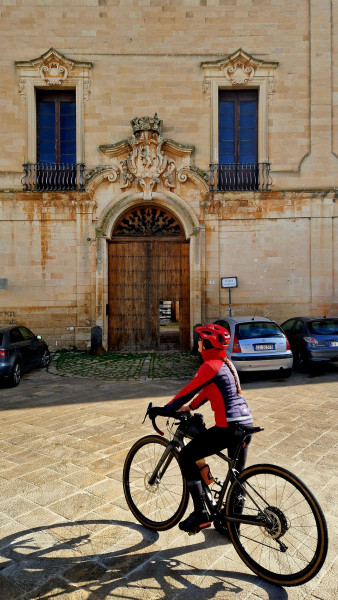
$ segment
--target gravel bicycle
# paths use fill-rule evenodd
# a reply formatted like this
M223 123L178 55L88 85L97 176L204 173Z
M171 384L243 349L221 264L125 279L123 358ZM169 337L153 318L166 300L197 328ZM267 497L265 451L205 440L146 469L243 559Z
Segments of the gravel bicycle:
M305 484L291 472L279 466L268 464L256 464L248 467L240 473L236 469L236 463L241 448L250 435L263 431L263 427L237 425L238 444L235 455L230 458L220 451L215 455L227 463L228 470L223 481L216 478L211 486L206 485L202 479L205 501L212 522L217 530L228 535L239 556L253 572L269 582L285 586L294 586L306 583L316 575L324 564L328 547L328 536L325 518L317 501ZM139 439L128 452L124 465L123 476L124 493L129 507L136 519L147 528L158 531L164 531L176 525L182 518L188 505L189 495L187 484L181 472L178 460L178 453L185 444L185 438L192 439L205 427L202 414L178 411L173 418L167 418L167 428L170 439L163 438L164 434L156 425L156 419L152 419L152 425L159 435L151 434ZM153 404L149 403L144 422Z

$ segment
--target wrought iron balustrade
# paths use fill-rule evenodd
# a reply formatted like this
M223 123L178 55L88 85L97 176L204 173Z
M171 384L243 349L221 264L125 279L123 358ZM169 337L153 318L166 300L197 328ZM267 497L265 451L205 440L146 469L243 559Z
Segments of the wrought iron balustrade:
M268 190L271 185L271 179L269 174L270 168L270 163L246 164L210 164L210 178L209 183L210 187L210 191L245 191Z
M84 173L85 165L81 163L80 164L36 163L25 163L23 166L25 174L22 180L24 191L72 191L70 190L83 191L85 188L85 182Z

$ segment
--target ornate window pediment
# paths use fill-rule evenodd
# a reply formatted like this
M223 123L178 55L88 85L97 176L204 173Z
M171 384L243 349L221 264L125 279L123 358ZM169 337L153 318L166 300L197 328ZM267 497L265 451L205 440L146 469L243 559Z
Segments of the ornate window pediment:
M245 86L257 82L257 78L267 78L271 79L271 85L274 85L274 70L278 67L279 62L266 61L253 57L240 48L231 55L215 61L203 62L201 65L205 73L205 78L212 77L210 78L220 77L224 78L231 86Z
M90 78L89 80L92 63L88 62L82 62L69 59L55 49L51 48L38 58L27 61L17 61L16 66L19 77L19 88L21 94L26 94L26 83L33 80L35 86L43 85L50 86L62 86L66 81L68 86L74 84L74 80L79 79L83 80L86 91L84 96L89 95Z
M133 130L133 135L127 139L112 145L100 145L101 152L111 160L111 164L106 167L106 174L103 170L103 177L107 177L111 181L119 180L120 187L123 192L134 185L143 191L143 199L148 200L152 199L152 193L161 183L168 191L173 191L179 182L184 183L187 179L187 173L191 171L190 164L191 157L194 147L180 144L161 136L162 122L156 115L152 117L134 118L131 122Z

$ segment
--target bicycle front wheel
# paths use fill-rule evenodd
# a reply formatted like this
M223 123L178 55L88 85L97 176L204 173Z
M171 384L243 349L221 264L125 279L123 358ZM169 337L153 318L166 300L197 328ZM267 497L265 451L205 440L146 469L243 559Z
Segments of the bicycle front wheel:
M129 451L124 464L123 477L124 492L129 508L138 521L143 525L153 530L167 530L180 521L187 507L189 496L186 481L183 476L178 461L178 454L176 450L168 448L169 441L155 435L149 435L138 440Z
M228 522L230 537L237 552L250 569L267 581L284 586L294 586L304 584L315 576L321 568L326 558L328 543L327 527L323 513L316 499L303 482L290 472L278 466L261 464L248 467L238 476L241 486L235 481L230 488L226 501L226 515L234 517L248 517L261 520L266 519L265 524L258 526L245 523L237 524L233 522Z

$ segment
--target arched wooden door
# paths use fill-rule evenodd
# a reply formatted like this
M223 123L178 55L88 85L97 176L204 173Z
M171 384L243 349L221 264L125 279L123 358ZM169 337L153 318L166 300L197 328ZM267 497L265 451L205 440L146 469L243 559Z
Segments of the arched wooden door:
M112 239L109 243L109 350L160 350L177 349L184 350L190 348L190 296L189 273L189 243L185 239L184 232L181 225L174 216L164 209L153 206L141 206L133 209L122 217L115 228Z

